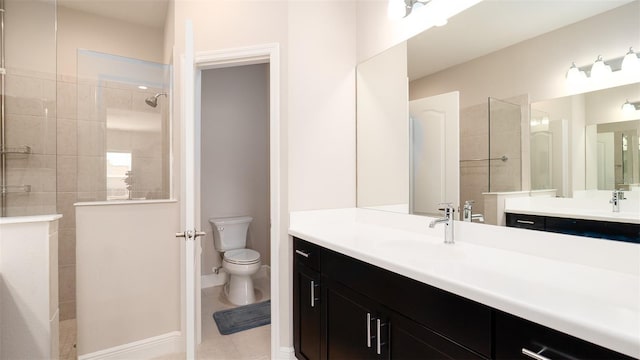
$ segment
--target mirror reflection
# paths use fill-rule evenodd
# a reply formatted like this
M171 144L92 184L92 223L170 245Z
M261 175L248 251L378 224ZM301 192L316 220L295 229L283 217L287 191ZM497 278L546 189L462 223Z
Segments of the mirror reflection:
M608 113L621 113L621 104L640 100L637 75L624 76L619 64L629 46L640 48L640 1L555 1L483 2L452 18L446 26L430 29L358 65L357 106L358 206L377 209L425 215L439 215L440 202L453 202L459 220L468 207L488 224L504 225L504 198L520 196L573 197L586 191L619 189L632 190L637 182L638 131L610 130L604 124L638 119L636 115L604 116ZM458 96L457 116L445 116L437 103L415 110L415 105L432 98L455 92ZM621 58L610 62L612 82L591 78L590 66L600 54L606 59ZM583 83L569 83L566 75L573 61L586 74ZM559 113L550 106L554 100L564 99L572 112ZM603 147L600 156L612 161L597 169L598 146ZM608 91L616 94L615 107L602 98ZM446 126L457 127L456 133L446 133ZM604 185L597 185L600 176Z

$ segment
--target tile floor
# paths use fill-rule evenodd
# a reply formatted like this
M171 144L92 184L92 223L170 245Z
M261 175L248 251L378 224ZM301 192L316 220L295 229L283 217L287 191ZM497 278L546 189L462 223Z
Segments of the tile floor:
M223 294L223 286L202 289L202 342L197 349L197 359L245 360L265 360L270 359L270 325L260 327L229 335L221 335L212 316L214 312L236 306L227 301ZM60 360L74 360L78 358L75 346L76 336L76 320L60 321ZM254 278L254 286L256 290L257 301L262 301L270 299L270 276L268 268L263 267ZM184 353L178 353L159 357L154 360L165 360L184 359Z
M245 360L270 360L270 346L271 326L269 325L248 330L229 335L221 335L212 316L214 312L236 306L227 301L223 294L223 286L202 289L202 342L197 349L197 359ZM254 286L256 290L257 301L262 301L270 299L270 278L268 268L263 268L254 278ZM173 360L184 359L184 353L180 354L172 354L154 359L155 360Z

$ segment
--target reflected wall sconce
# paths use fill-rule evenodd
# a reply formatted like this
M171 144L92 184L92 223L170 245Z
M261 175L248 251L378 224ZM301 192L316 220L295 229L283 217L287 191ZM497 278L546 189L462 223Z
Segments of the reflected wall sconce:
M418 9L428 4L432 0L388 0L388 17L393 20L397 20L409 16L413 11Z
M601 80L607 78L614 72L622 71L627 74L640 74L640 60L636 52L630 47L626 55L605 61L601 55L598 56L592 65L578 67L574 62L567 72L566 77L567 81L572 82L579 82L588 78L596 80Z
M631 102L627 99L623 105L621 106L621 110L626 114L631 114L640 109L640 101L632 102Z

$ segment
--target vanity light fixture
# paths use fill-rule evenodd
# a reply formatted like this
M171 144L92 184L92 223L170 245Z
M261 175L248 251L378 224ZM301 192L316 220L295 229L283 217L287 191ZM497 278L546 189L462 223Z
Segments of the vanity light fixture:
M572 63L566 74L566 78L568 82L575 83L588 79L600 80L606 78L615 72L622 71L629 75L640 75L640 60L637 53L630 47L628 52L623 56L612 59L605 60L600 54L596 59L592 65L578 67L575 63Z
M601 79L608 75L612 72L611 66L605 63L601 55L599 55L591 67L590 76L591 78L596 79Z
M622 60L621 69L622 71L629 72L636 72L640 70L640 60L637 55L634 51L632 47L630 47L629 50Z
M586 79L586 72L580 69L576 66L575 62L573 62L566 75L567 82L568 81L573 82L573 83Z
M417 10L432 1L430 0L388 0L388 17L393 20L398 20L406 17L410 15L412 11Z
M629 100L627 99L621 108L622 110L625 114L629 114L634 112L640 109L640 101L634 102L629 102Z

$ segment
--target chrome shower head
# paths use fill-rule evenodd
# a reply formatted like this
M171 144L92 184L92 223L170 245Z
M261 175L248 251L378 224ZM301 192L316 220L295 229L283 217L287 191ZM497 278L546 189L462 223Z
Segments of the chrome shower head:
M145 99L145 103L150 106L154 108L157 107L158 103L158 97L161 96L167 96L167 93L157 93L156 95Z

